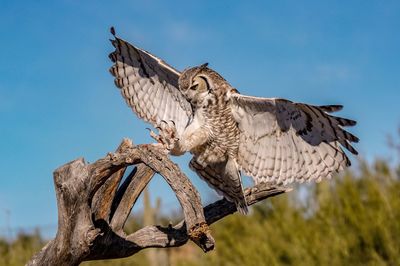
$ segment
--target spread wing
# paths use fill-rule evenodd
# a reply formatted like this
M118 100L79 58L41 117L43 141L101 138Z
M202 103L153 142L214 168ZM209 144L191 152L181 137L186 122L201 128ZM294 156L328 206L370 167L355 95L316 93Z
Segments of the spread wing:
M357 154L356 150L351 146L350 142L358 142L358 138L342 128L346 126L354 126L356 122L348 119L332 116L330 113L340 110L342 105L315 106L299 103L295 103L284 99L262 98L244 96L236 93L231 96L232 112L241 132L240 138L238 162L242 170L247 174L253 177L256 183L261 182L271 182L286 185L296 181L301 182L308 180L320 180L325 177L329 177L334 173L350 165L350 161L342 149L343 146L352 153Z
M109 55L114 64L110 69L111 74L115 77L115 85L120 88L123 96L127 103L138 116L154 126L159 126L161 121L174 121L179 136L184 130L193 112L190 104L184 97L178 88L178 80L181 73L174 69L160 59L149 53L128 43L114 35L115 39L111 41L116 50Z

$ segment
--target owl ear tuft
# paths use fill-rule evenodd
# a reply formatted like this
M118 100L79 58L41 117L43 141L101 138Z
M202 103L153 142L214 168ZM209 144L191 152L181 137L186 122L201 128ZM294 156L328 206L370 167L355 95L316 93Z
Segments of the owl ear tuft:
M203 69L207 67L209 63L208 62L203 64L200 66L200 69Z
M116 34L114 26L112 26L111 25L110 32L115 38Z

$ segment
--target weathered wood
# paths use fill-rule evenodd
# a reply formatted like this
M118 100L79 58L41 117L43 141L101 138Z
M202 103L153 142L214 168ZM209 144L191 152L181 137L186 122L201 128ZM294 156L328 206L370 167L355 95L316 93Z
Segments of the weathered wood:
M130 256L145 248L158 247L174 247L183 245L190 239L195 243L205 252L213 249L215 243L208 226L213 223L236 211L235 205L223 199L207 206L203 209L199 194L190 181L168 157L167 153L156 145L141 145L135 146L128 140L124 140L115 153L110 153L105 157L89 165L82 159L77 159L55 170L54 179L58 208L58 229L56 237L31 259L28 265L77 265L83 261L102 259L120 258ZM184 220L174 226L163 227L159 226L147 226L129 235L124 234L123 227L137 199L155 173L159 173L166 181L174 192L183 210ZM261 184L253 188L245 190L246 200L250 205L264 199L288 191L282 188L271 188L265 184ZM121 181L128 165L136 165L135 169L129 175L121 185Z
M116 201L116 205L114 213L112 220L110 224L112 229L116 232L120 232L122 230L125 223L132 209L141 193L154 175L155 174L150 168L143 164L137 166L134 172L134 176L130 175L127 179L127 183L126 189L121 190L122 195L117 197L121 197L120 201Z
M112 175L110 177L106 182L104 186L103 186L95 193L92 204L92 208L95 212L94 215L94 219L98 220L102 219L106 221L109 221L112 209L111 206L113 204L113 200L116 196L117 190L121 180L126 170L126 166L116 172ZM125 149L133 147L132 143L129 139L124 139L121 143L119 147L117 148L116 153L121 152Z

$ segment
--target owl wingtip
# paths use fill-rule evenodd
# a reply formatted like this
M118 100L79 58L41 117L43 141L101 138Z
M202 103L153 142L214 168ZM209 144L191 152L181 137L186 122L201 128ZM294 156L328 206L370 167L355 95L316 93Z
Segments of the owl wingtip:
M248 207L246 203L242 204L244 203L240 203L236 205L237 209L237 211L243 215L248 215L249 212Z

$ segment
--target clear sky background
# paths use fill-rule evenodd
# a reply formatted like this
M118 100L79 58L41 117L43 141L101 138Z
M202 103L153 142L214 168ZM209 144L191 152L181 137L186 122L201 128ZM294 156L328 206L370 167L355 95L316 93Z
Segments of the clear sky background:
M317 104L342 104L346 107L340 114L360 122L352 131L362 139L356 147L365 159L390 156L386 143L386 135L395 133L400 120L400 1L392 1L201 1L22 1L0 0L0 235L6 224L6 210L10 211L11 226L16 229L38 226L55 228L57 221L56 202L52 178L53 170L71 160L82 156L91 162L114 150L124 136L132 138L135 143L151 142L145 124L136 118L123 101L107 69L112 65L107 56L111 51L109 27L114 25L119 36L155 54L179 69L207 62L243 94L270 97L283 97L296 101ZM161 196L165 210L179 208L172 193L159 177L151 183L152 197ZM206 202L212 192L193 173L189 173Z

